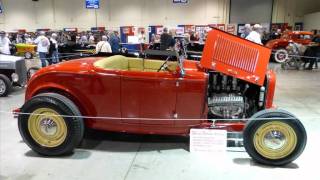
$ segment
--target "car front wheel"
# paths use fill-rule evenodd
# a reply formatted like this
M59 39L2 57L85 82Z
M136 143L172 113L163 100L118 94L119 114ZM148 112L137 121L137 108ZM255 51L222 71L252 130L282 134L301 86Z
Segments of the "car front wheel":
M12 88L12 85L10 79L6 76L2 74L0 74L0 97L2 97L7 96L10 92Z
M72 152L76 146L78 146L83 137L84 129L84 124L80 112L74 103L69 99L62 95L51 93L43 93L45 94L40 94L34 97L25 103L21 109L22 114L19 115L18 120L19 131L24 140L32 150L42 155L53 156L68 154Z
M27 52L24 54L26 60L27 59L32 59L33 58L33 54L31 52Z
M247 152L256 162L268 165L278 166L285 165L292 162L299 157L304 150L307 141L307 137L305 129L301 122L297 118L291 114L285 111L281 110L265 110L255 114L252 118L247 124L244 130L243 134L244 142L244 146Z

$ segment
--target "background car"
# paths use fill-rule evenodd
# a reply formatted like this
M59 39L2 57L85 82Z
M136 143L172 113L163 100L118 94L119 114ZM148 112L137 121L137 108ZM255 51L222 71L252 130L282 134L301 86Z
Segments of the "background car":
M271 57L273 60L279 63L283 63L286 59L286 48L291 40L292 42L304 45L308 45L312 42L313 34L312 32L304 31L287 31L278 39L271 40L267 42L265 46L273 50L274 54Z
M30 44L29 44L20 43L15 45L16 49L16 55L20 56L24 56L27 59L31 59L35 56L37 51L37 47L36 45Z
M27 70L24 58L20 57L5 55L0 54L0 97L7 96L11 91L13 86L21 86L21 87L25 85L27 81Z

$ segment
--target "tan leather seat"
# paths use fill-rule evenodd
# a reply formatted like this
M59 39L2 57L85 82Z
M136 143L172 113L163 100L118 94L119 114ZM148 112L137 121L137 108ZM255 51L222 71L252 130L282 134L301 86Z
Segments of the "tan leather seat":
M159 68L163 65L164 61L162 60L155 60L136 58L129 58L124 56L118 55L110 57L94 62L94 66L105 69L110 70L118 70L135 71L156 72L157 72ZM175 62L169 62L167 63L169 71L175 71L179 63Z

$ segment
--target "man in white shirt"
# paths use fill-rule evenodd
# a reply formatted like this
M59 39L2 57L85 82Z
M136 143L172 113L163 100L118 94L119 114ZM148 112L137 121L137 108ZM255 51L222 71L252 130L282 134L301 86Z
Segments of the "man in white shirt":
M110 45L108 41L108 37L106 36L102 36L102 40L96 45L96 51L97 55L99 53L112 53L111 45Z
M9 55L11 54L10 51L10 45L11 43L8 37L7 37L5 32L3 31L1 31L0 34L0 52L1 54L5 54Z
M39 36L35 39L34 43L37 44L37 50L39 54L39 57L41 61L42 65L42 67L45 67L46 65L46 56L48 53L50 45L50 42L48 38L46 37L45 36L45 32L41 31L39 34Z
M260 33L262 28L261 25L257 24L256 23L253 27L253 31L251 31L249 35L245 38L248 40L256 43L262 45L261 39L261 35Z

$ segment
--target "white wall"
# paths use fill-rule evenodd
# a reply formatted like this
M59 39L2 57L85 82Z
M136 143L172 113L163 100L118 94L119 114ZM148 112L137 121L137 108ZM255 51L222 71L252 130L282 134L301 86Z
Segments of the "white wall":
M316 29L316 30L320 30L320 12L318 12L314 13L305 15L303 21L304 25L304 29L310 31Z
M274 23L289 23L289 25L293 26L295 22L302 22L303 20L304 15L311 13L320 11L320 0L274 0L273 10L272 21Z
M179 24L202 24L227 23L229 19L229 0L189 0L189 3L185 5L181 4L173 4L171 0L100 0L100 9L97 10L85 9L85 0L39 0L37 3L30 0L2 0L3 8L4 13L0 15L0 28L8 31L16 29L26 29L30 31L41 28L61 29L67 27L77 27L81 29L88 29L97 26L105 26L110 28L114 28L125 25L146 26L151 25L160 25L175 26Z

